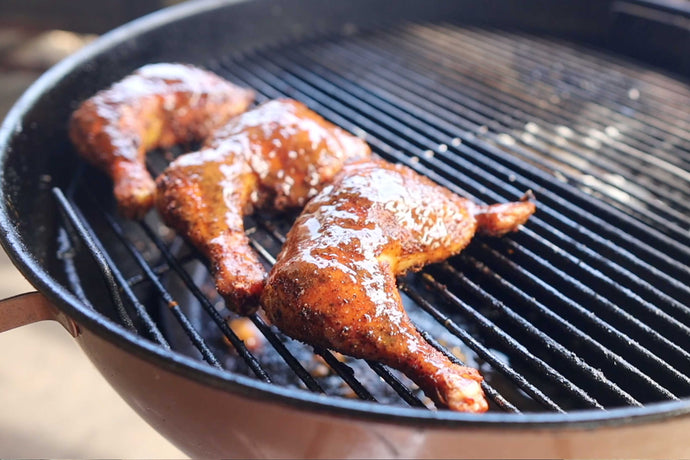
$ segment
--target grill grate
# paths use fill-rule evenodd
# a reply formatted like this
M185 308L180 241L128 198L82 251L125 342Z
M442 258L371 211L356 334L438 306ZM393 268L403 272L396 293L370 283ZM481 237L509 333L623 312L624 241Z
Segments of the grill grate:
M453 360L479 367L486 379L483 385L494 410L559 412L638 405L690 396L690 289L683 280L690 279L690 121L686 113L690 90L683 82L598 51L523 33L474 29L451 24L404 24L383 31L309 40L222 58L208 66L234 81L256 89L262 99L286 96L299 99L333 122L366 139L378 155L409 166L454 191L480 202L515 200L530 188L538 198L538 211L520 232L501 239L478 238L461 255L399 280L409 314L425 338ZM122 303L110 316L164 347L205 360L209 364L277 384L337 396L350 396L382 403L426 407L431 404L405 376L378 363L343 358L327 350L315 350L287 338L256 314L249 319L266 341L262 349L250 349L231 328L195 252L160 225L154 213L139 223L123 222L112 214L103 197L109 192L79 172L67 193L55 192L66 222L60 246L75 291L89 305L90 290L79 277L75 256L85 245ZM292 218L261 214L246 221L253 246L269 267L279 250Z

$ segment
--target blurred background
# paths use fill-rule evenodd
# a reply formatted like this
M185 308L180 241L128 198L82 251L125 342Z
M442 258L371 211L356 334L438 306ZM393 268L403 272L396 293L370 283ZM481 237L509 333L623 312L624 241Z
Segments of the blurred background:
M159 435L122 401L91 364L72 339L57 323L43 322L0 334L0 458L186 458L181 452ZM30 84L48 68L105 32L133 19L178 2L167 0L0 0L0 121L4 118L14 102ZM31 286L14 267L4 252L0 249L0 299L32 290Z

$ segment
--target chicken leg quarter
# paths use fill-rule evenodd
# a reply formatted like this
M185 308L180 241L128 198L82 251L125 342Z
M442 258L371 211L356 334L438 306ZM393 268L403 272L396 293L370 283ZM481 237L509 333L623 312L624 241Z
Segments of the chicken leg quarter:
M80 155L111 177L119 210L125 217L136 218L142 217L154 203L155 184L145 166L145 154L153 148L168 148L176 144L204 140L218 127L234 116L246 110L254 99L254 92L237 86L212 73L189 65L160 63L147 65L83 102L71 117L69 134Z
M396 284L396 276L429 263L439 262L461 251L477 231L493 235L500 235L517 229L535 210L534 204L527 201L488 206L477 205L437 185L406 167L376 160L349 163L327 187L309 202L291 230L266 283L261 300L269 319L288 335L308 343L358 357L379 361L398 369L415 381L425 393L439 405L460 411L481 412L488 408L480 383L482 379L477 370L455 364L423 339L405 313Z
M339 172L346 161L370 156L370 150L366 143L331 124L297 101L282 99L268 102L235 118L215 133L203 150L178 157L158 178L157 207L165 222L187 238L210 262L218 291L226 299L227 307L243 314L249 314L257 308L266 273L244 234L243 217L259 206L280 210L302 206Z

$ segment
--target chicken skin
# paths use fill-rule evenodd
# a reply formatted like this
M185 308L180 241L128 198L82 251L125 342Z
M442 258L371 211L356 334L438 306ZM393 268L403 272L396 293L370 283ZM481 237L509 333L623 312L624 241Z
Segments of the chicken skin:
M114 186L114 194L120 211L125 217L140 218L148 211L154 202L155 184L145 165L146 152L155 148L167 148L177 144L204 140L218 127L234 116L246 110L254 99L253 91L236 86L212 73L189 65L160 63L143 66L120 81L83 102L71 117L69 134L80 155L110 176Z
M242 314L252 313L258 306L258 299L267 274L244 233L243 216L260 207L281 210L302 206L339 172L347 161L371 156L368 144L328 122L299 102L285 99L268 102L235 118L218 130L201 151L179 156L157 179L157 207L165 222L190 241L210 262L218 291L225 298L228 308Z
M396 276L430 263L438 262L458 253L469 243L476 231L496 236L515 230L535 211L535 205L528 201L486 206L477 205L428 180L406 167L379 160L368 160L348 163L332 182L308 203L287 236L287 240L269 276L261 298L262 305L270 320L285 333L301 341L357 357L378 361L400 370L418 384L423 391L439 405L458 411L483 412L488 406L480 385L482 378L477 370L455 364L423 339L405 313L396 283Z

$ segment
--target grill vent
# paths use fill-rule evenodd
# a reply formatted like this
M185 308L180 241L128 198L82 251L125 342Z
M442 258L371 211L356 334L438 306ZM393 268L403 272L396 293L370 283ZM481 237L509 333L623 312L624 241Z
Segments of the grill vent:
M486 203L519 199L529 189L537 196L538 211L520 232L498 239L478 237L463 254L399 280L409 314L426 339L454 360L481 368L493 410L511 412L558 412L640 405L690 396L690 289L684 280L690 279L690 88L680 81L599 51L522 33L466 28L451 24L404 24L384 31L326 38L221 58L209 67L231 80L256 89L262 99L286 96L301 100L328 119L367 140L375 152L388 160L405 164L461 195ZM430 407L430 401L404 376L377 363L350 359L289 340L256 314L249 319L265 342L257 349L247 346L226 322L228 314L209 283L207 271L194 252L162 226L152 212L143 223L122 222L105 203L108 191L87 179L94 172L77 173L72 190L54 192L66 218L60 247L76 293L95 306L75 259L91 253L117 301L108 316L163 347L204 360L211 365L296 389L415 407ZM247 220L248 235L268 266L272 264L294 216L259 215Z

